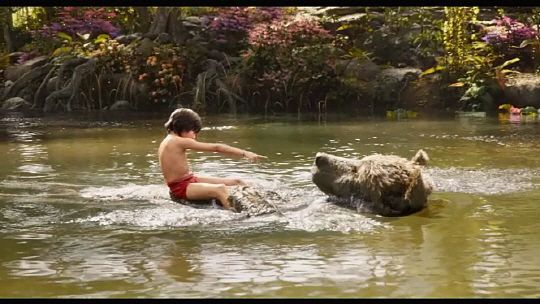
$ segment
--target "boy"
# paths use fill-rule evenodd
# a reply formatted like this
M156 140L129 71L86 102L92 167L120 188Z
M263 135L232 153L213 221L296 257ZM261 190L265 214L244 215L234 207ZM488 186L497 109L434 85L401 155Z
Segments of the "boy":
M181 108L172 112L169 119L165 124L168 134L161 143L158 151L159 161L164 178L172 194L180 199L199 200L218 199L226 209L232 209L228 200L228 192L226 186L241 185L245 185L245 182L240 179L220 178L196 176L190 172L186 154L186 149L217 152L234 156L247 158L253 162L266 157L244 150L218 143L204 143L196 141L196 136L202 127L202 122L198 114L191 109Z

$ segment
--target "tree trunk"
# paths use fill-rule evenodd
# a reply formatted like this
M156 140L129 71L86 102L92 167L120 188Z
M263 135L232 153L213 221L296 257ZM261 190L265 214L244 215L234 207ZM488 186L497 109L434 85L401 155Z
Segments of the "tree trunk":
M172 40L176 44L183 44L187 39L187 31L181 21L178 17L179 16L180 8L178 7L158 7L153 21L149 31L147 34L152 35L158 35L162 33L166 33L170 35Z
M134 8L138 15L138 23L139 25L137 31L140 32L146 32L149 30L150 26L150 15L147 7L136 6Z
M170 11L170 7L158 7L156 11L155 16L152 23L149 32L148 30L148 34L157 34L166 32L167 27L168 17Z
M7 52L10 53L15 52L15 49L13 33L12 28L13 28L12 11L11 7L5 7L1 10L3 11L2 22L4 38L6 45Z
M41 8L43 8L45 12L45 18L47 23L51 23L55 15L55 9L53 7L47 6L45 6Z
M171 36L172 39L175 44L183 44L187 39L187 31L181 20L179 18L180 8L172 8L169 13L167 27L167 31Z

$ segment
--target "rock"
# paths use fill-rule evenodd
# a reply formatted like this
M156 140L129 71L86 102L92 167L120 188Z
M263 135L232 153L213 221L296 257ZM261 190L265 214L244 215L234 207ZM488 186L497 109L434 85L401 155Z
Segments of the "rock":
M171 36L167 33L159 33L157 38L155 40L156 43L161 44L166 44L171 43Z
M187 28L200 28L202 25L200 17L194 16L190 16L183 19L182 24Z
M505 103L510 103L519 108L530 106L537 108L540 108L540 76L533 73L524 73L520 74L516 74L506 77L505 85L503 89L503 92Z
M18 80L23 75L27 72L35 68L43 65L47 63L50 58L47 56L39 56L29 60L20 65L11 66L6 68L4 72L4 80L10 80L14 82Z
M423 150L419 150L414 157L410 160L394 155L384 155L376 154L365 157L359 160L340 157L324 153L317 153L312 170L312 180L319 189L328 195L335 197L339 203L347 202L361 212L372 213L384 216L404 216L420 211L426 206L428 196L432 191L433 185L422 176L422 167L428 163L428 156Z
M200 17L196 16L189 16L183 19L188 22L196 25L200 25L201 24L201 20Z
M187 28L200 28L201 26L202 25L198 25L190 22L184 21L181 23Z
M115 102L109 107L109 110L131 110L132 108L131 103L130 105L129 101L123 100L119 100Z
M226 55L222 52L214 49L210 51L209 51L207 55L208 57L216 60L217 61L222 61L226 60Z
M153 48L157 46L157 44L148 38L144 38L144 40L143 38L138 46L137 45L136 51L142 54L142 56L146 57L150 55L153 50Z
M126 35L121 35L117 36L114 40L116 40L118 43L123 44L127 44L129 43L128 39Z
M14 83L13 81L9 80L8 80L4 82L4 87L8 87L13 85Z
M146 39L145 38L152 40L155 40L158 36L158 34L156 33L144 33L146 34L142 34L142 39Z
M412 81L418 78L422 71L419 69L407 67L405 68L391 68L382 70L376 77L375 93L374 97L375 99L375 107L381 110L396 109L402 106L401 104L404 98L404 93L408 87L410 87Z
M366 59L365 60L351 59L345 67L343 72L344 76L352 76L358 79L367 81L372 80L381 72L381 68L370 60Z
M125 35L121 35L116 37L115 40L121 44L123 44L125 45L130 43L135 40L142 39L142 34L140 33L133 33L135 34Z
M404 67L402 68L391 68L383 70L378 76L381 78L391 78L396 80L399 82L405 81L406 77L410 77L415 79L419 77L422 72L422 70L415 68L408 67Z
M24 99L20 97L12 97L12 98L5 100L2 104L1 110L14 111L28 109L33 105Z

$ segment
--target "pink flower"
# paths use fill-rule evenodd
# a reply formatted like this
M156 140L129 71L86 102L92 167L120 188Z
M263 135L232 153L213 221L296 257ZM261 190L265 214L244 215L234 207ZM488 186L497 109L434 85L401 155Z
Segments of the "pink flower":
M509 110L510 114L519 115L521 113L521 109L519 108L514 107L512 106Z

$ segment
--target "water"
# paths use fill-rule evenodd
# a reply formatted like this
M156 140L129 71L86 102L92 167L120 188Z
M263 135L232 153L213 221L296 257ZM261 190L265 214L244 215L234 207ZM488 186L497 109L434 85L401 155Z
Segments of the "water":
M222 142L268 156L269 160L256 164L211 153L190 153L192 168L196 173L220 177L238 177L291 198L291 206L283 214L251 218L219 209L196 209L171 202L161 176L156 154L167 113L143 117L72 117L34 118L2 117L0 125L0 247L0 297L416 297L540 297L540 254L538 208L540 201L540 159L538 155L540 129L537 121L514 123L492 119L419 119L404 121L360 119L322 123L283 119L206 117L198 140L212 142ZM390 153L409 158L422 147L432 159L425 173L434 181L435 191L426 210L407 217L390 218L358 214L324 202L325 196L310 181L310 167L316 152L320 151L346 157L361 157L373 153Z

